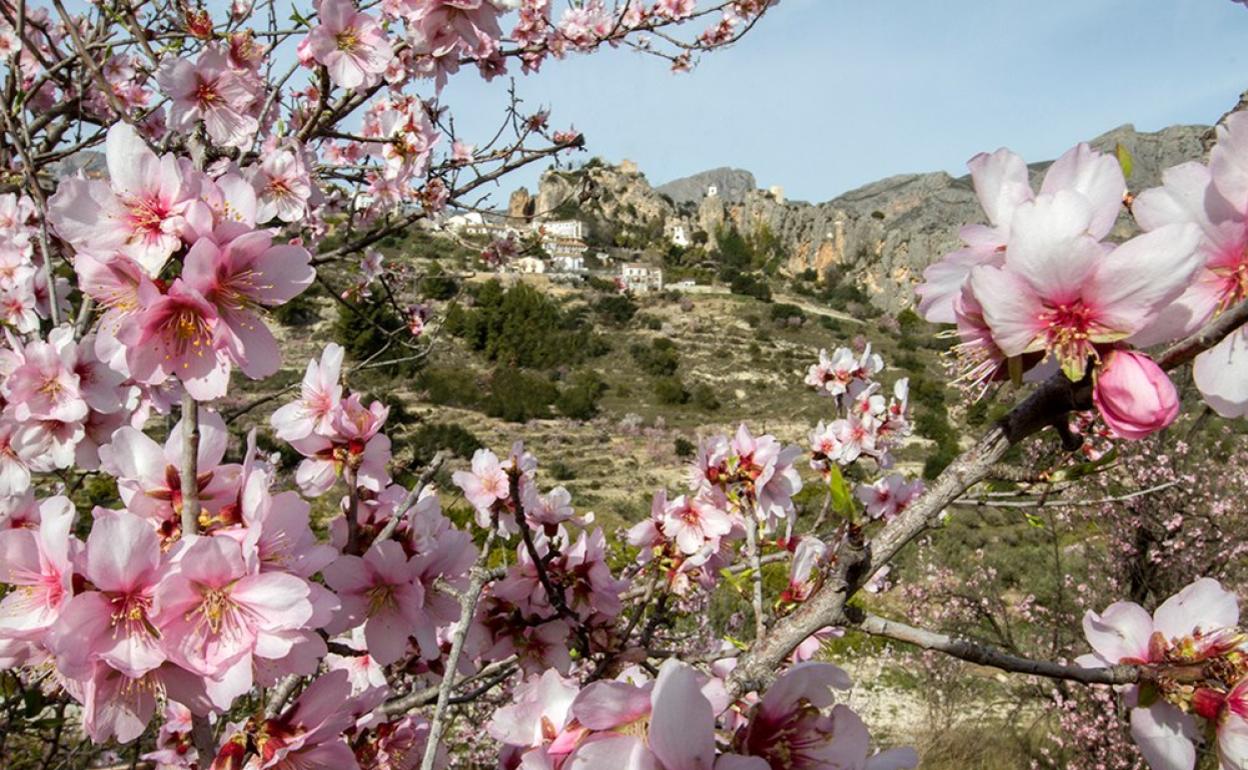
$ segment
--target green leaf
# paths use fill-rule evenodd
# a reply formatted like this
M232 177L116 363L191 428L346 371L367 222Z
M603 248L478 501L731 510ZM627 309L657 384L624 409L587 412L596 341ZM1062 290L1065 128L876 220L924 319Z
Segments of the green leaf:
M746 643L729 635L725 635L725 639L736 648L742 651L747 651L749 647Z
M833 510L840 515L847 517L851 517L855 511L853 498L848 485L841 472L839 467L833 463L830 467L829 488Z
M1134 162L1133 157L1129 150L1121 143L1117 143L1115 149L1115 154L1125 177L1130 178L1132 174Z
M1009 376L1012 383L1016 386L1021 386L1022 382L1023 367L1021 357L1015 356L1007 359L1007 367Z

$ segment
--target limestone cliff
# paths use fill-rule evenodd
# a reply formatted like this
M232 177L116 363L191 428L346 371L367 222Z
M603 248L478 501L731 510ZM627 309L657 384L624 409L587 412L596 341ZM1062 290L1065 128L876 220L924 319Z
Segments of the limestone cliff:
M787 270L791 275L813 267L821 275L832 269L864 290L880 308L894 313L913 302L913 288L927 265L958 246L957 232L963 224L984 221L968 176L953 177L943 172L894 176L880 180L818 204L777 200L772 193L752 188L753 178L748 172L733 173L738 182L748 176L751 189L737 190L727 184L729 169L719 169L652 189L642 174L600 164L575 173L551 172L543 177L536 208L539 215L573 199L588 215L627 228L650 228L671 218L687 218L694 229L712 234L720 223L731 220L744 233L765 225L782 240L788 251ZM1091 141L1094 147L1111 153L1120 143L1133 157L1133 172L1127 184L1135 192L1160 183L1161 170L1176 163L1202 158L1204 126L1176 126L1145 134L1126 124ZM1036 187L1049 162L1030 166ZM713 198L704 195L707 184L724 185ZM1124 214L1117 235L1127 236L1130 226Z

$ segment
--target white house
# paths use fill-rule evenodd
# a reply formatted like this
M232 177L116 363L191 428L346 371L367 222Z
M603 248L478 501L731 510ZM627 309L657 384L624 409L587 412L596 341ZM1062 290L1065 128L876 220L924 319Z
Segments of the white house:
M663 287L662 270L660 268L640 263L626 263L621 267L620 282L625 290L638 294L662 291Z
M525 274L544 274L546 271L546 262L540 258L526 255L511 261L508 266L515 272Z
M676 246L683 248L687 248L691 243L687 227L684 222L669 222L665 227L667 237L670 242Z
M460 232L470 228L482 228L486 223L484 217L480 212L468 212L448 217L445 221L445 227L454 232Z
M706 197L716 197L718 194L718 189L716 185L708 185L706 192Z
M582 241L585 236L584 224L578 220L554 220L534 224L535 228L540 228L544 236Z
M583 256L576 255L574 256L557 256L552 259L553 268L558 272L571 273L580 273L585 271L585 265Z
M584 255L589 248L582 240L549 236L542 239L542 248L551 258L566 257L579 257Z

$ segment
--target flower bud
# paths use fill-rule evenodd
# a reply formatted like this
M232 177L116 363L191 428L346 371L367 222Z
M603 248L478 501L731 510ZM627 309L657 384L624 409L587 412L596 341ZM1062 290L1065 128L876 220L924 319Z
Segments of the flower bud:
M1113 350L1106 355L1096 374L1093 396L1094 403L1111 431L1118 437L1132 440L1141 439L1170 425L1178 415L1179 401L1176 389L1164 371L1146 355L1128 350Z

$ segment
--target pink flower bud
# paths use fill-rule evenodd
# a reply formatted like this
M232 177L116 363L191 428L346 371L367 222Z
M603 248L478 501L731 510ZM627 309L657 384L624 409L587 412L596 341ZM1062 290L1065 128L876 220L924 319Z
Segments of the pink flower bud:
M1178 415L1179 401L1175 387L1163 370L1145 354L1124 350L1114 350L1107 354L1097 372L1093 396L1094 403L1111 431L1118 437L1132 440L1141 439L1170 425Z

